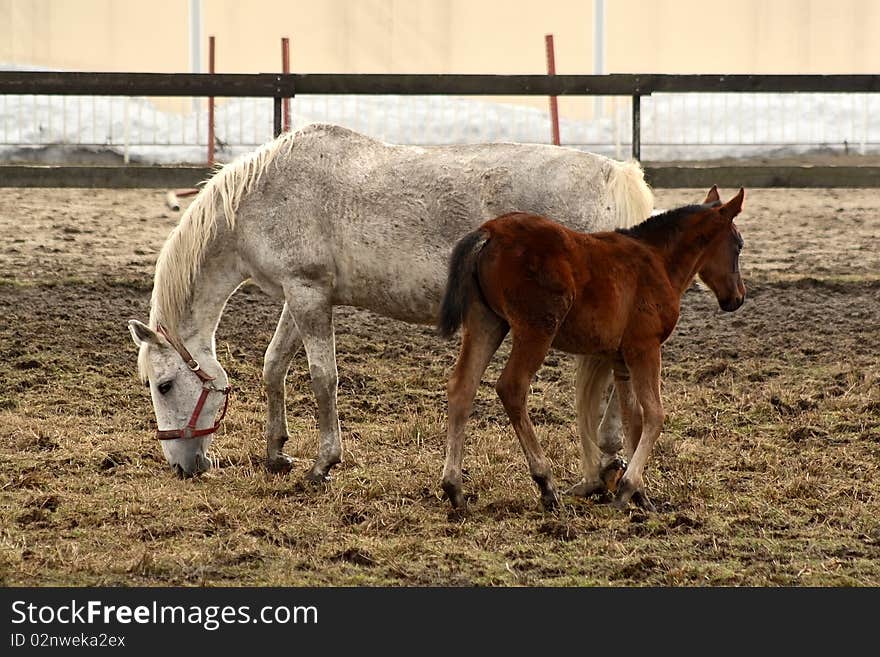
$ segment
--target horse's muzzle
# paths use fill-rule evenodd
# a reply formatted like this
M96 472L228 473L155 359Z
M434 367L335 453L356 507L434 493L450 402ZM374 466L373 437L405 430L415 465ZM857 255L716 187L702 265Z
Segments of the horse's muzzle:
M210 470L211 466L211 462L206 456L198 451L186 464L174 463L172 467L176 475L182 479L194 477Z

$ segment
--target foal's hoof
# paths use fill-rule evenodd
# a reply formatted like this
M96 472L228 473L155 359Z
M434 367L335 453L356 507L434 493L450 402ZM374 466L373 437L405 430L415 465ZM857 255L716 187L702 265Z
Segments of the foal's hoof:
M633 495L631 499L638 507L650 512L656 512L656 507L642 490L637 490Z
M280 454L267 459L266 467L269 472L277 474L288 474L292 469L294 462L292 458L284 454Z
M630 490L623 486L618 491L613 503L614 507L621 510L626 509L630 500L638 507L646 511L655 512L656 508L642 489Z
M616 492L620 481L626 470L627 465L625 460L620 457L616 457L605 466L600 474L600 476L607 490L612 493Z
M461 485L452 482L444 481L441 485L446 498L450 501L453 511L464 513L468 504L463 494Z

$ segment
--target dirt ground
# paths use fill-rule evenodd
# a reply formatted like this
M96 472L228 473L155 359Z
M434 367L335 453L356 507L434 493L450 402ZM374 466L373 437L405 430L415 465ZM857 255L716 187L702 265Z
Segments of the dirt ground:
M218 353L236 389L226 422L211 452L217 466L206 476L184 482L173 477L150 430L154 424L149 395L137 382L135 351L124 322L147 318L153 263L178 214L166 209L159 190L0 189L0 585L636 585L880 586L880 198L875 190L748 189L740 228L746 244L741 260L749 297L738 313L722 314L710 294L695 288L686 293L681 321L664 349L663 397L669 417L646 476L658 513L620 512L599 501L566 498L562 513L542 513L522 454L492 388L505 352L497 356L480 389L466 454L467 492L476 496L467 518L450 519L439 489L444 443L445 381L456 354L457 340L441 342L429 327L408 325L347 308L338 311L339 392L346 458L325 490L306 489L297 481L317 449L315 410L303 355L298 355L288 379L288 408L297 473L271 476L263 467L261 360L281 307L249 286L233 297L218 331ZM532 387L531 412L561 488L577 482L578 457L572 398L572 358L553 352ZM701 200L706 190L657 190L657 207L669 208Z

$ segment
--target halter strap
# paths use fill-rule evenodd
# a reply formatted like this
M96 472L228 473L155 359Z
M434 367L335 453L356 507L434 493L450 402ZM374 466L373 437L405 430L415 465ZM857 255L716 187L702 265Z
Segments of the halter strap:
M189 369L195 373L203 382L211 381L215 378L202 370L199 364L178 338L172 336L161 324L157 324L157 330L168 342L182 358Z
M184 346L180 340L172 336L161 324L157 324L157 331L162 335L181 357L187 366L202 382L202 390L195 407L186 426L181 429L156 430L156 436L158 440L187 439L213 434L219 429L220 425L226 414L231 386L221 389L215 387L210 383L216 379L202 370L199 364ZM195 429L208 396L212 392L219 392L224 394L224 403L220 415L211 427L200 429Z
M231 386L221 390L205 386L203 388L194 410L186 427L182 429L162 430L157 430L156 434L157 440L165 440L182 438L185 439L199 437L215 433L219 428L228 408L229 394L231 391ZM200 429L195 428L202 409L209 393L213 391L221 392L225 395L224 402L220 415L217 419L212 427Z

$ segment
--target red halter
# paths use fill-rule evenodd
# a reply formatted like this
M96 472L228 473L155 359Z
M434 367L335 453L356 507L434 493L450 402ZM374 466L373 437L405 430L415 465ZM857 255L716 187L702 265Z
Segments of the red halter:
M179 341L171 337L163 326L157 325L158 332L164 336L169 343L183 359L187 366L202 382L202 390L187 425L182 429L157 430L156 435L157 439L164 440L183 438L184 439L199 437L212 434L216 432L225 416L228 404L231 387L219 389L210 384L216 378L202 371L199 364ZM219 392L224 394L224 404L220 415L212 427L200 429L196 429L200 414L210 392Z

